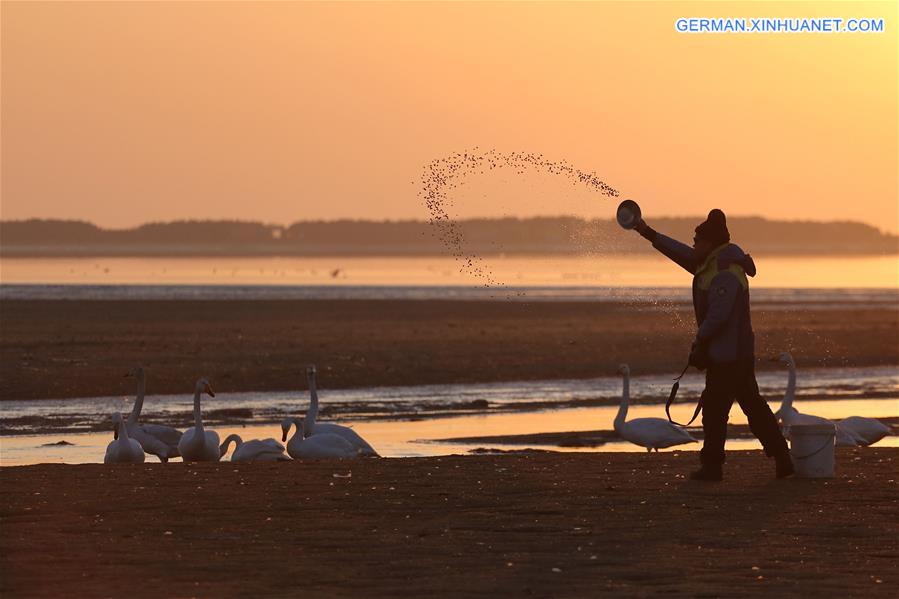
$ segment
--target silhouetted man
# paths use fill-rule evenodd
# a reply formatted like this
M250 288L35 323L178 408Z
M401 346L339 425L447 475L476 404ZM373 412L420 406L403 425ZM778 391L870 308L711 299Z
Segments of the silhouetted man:
M690 476L695 480L721 481L728 416L735 398L747 417L751 431L761 442L767 455L776 459L776 477L783 478L793 474L793 467L787 446L772 412L760 395L754 372L754 335L751 327L748 276L755 276L756 270L751 257L730 241L725 215L721 210L713 209L706 220L696 227L693 248L654 231L641 219L635 228L639 234L651 242L654 248L694 275L693 284L693 302L698 328L690 357L691 364L706 366L706 384L702 397L704 443L700 454L701 468Z

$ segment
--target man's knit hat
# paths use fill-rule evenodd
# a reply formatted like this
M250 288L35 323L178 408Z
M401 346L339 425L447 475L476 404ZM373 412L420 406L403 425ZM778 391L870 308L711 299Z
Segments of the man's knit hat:
M709 212L707 219L695 229L696 238L710 242L715 247L722 245L730 241L730 236L727 228L725 215L720 209L714 209Z

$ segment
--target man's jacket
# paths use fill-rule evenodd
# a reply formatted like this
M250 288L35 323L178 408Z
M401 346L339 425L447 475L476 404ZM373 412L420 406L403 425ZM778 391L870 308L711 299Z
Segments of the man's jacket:
M754 337L751 324L748 276L755 276L756 269L751 257L734 244L725 244L716 248L701 263L696 259L693 248L656 232L652 243L654 248L694 275L692 290L694 309L698 326L697 339L707 347L710 360L714 363L727 363L754 358Z

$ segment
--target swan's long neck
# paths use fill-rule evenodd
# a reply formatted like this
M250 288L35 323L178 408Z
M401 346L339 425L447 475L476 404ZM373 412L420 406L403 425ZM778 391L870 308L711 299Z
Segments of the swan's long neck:
M629 402L629 388L630 376L628 372L623 375L623 385L622 396L618 412L614 421L614 429L618 432L625 422L628 410Z
M132 425L137 423L140 416L145 396L145 375L143 370L138 370L137 377L138 388L134 406L127 422Z
M126 446L129 442L129 437L127 428L123 420L119 420L116 424L118 428L119 436L119 440L123 442Z
M780 410L782 414L786 414L792 409L792 405L795 397L796 381L796 369L795 365L792 361L788 363L788 381L787 386Z
M194 401L194 410L195 430L202 433L204 429L202 420L200 402L201 389L198 387L195 392Z
M225 438L224 442L220 446L220 456L222 457L228 452L228 448L231 442L233 442L236 444L235 451L241 446L243 442L240 436L236 434L232 434Z
M308 377L308 381L311 399L309 408L303 421L304 435L308 436L312 434L316 421L319 409L319 404L314 374L310 374Z

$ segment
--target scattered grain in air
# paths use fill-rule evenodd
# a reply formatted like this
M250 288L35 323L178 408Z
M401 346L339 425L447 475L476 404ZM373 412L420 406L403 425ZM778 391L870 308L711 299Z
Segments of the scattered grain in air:
M460 152L433 161L424 167L420 180L421 188L418 195L432 215L428 221L435 229L435 235L461 265L460 271L467 272L482 281L485 287L504 286L495 277L483 259L469 251L465 245L465 234L460 225L454 221L450 212L453 207L451 191L464 183L464 179L471 175L483 174L497 168L507 167L515 173L524 174L527 170L566 177L573 185L583 185L608 197L617 197L619 192L601 181L596 174L577 169L565 161L552 161L539 154L521 152L501 153L494 149L483 152L476 147L471 150Z

